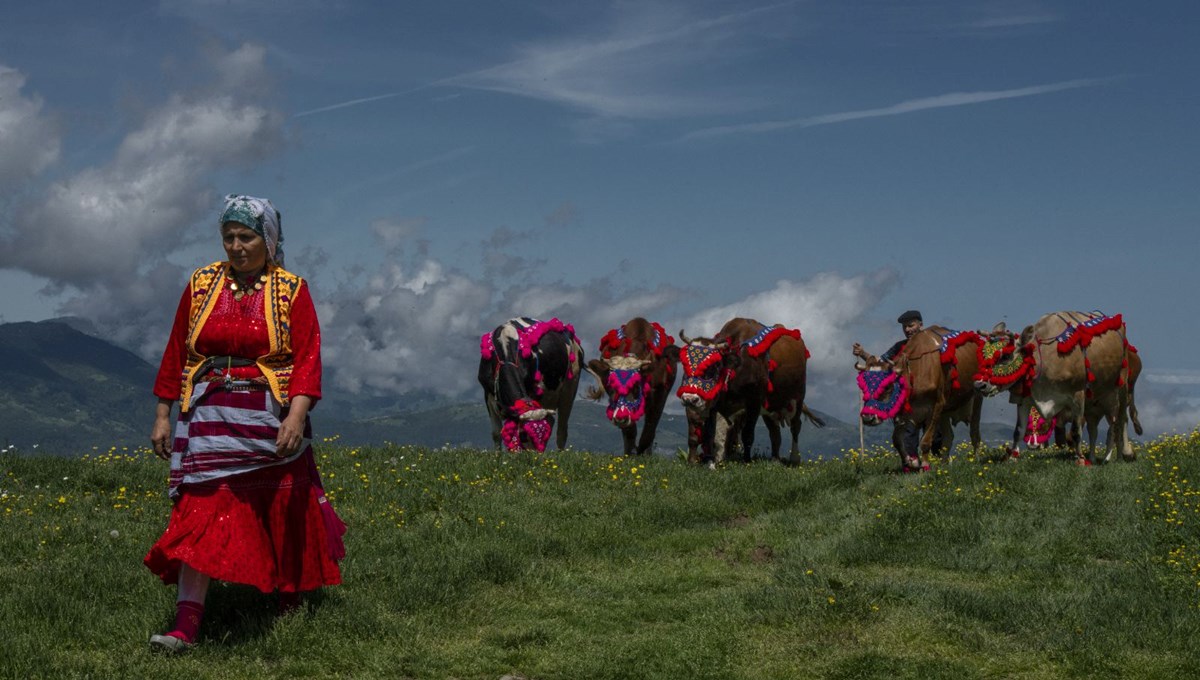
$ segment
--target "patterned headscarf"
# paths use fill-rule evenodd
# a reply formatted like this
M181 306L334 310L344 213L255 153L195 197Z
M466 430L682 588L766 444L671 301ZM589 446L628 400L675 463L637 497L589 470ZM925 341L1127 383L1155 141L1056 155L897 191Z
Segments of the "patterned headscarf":
M228 222L233 222L244 225L263 237L266 242L269 260L280 267L284 266L283 236L281 225L281 215L269 199L244 195L230 194L225 197L225 204L219 219L219 227Z

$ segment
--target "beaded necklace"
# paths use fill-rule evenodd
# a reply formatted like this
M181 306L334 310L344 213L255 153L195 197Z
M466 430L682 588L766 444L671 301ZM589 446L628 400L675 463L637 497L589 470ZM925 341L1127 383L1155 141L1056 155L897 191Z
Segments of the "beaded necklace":
M225 278L226 285L232 292L235 300L241 301L244 296L253 294L262 290L268 279L267 273L264 271L256 277L252 276L240 280L230 269Z

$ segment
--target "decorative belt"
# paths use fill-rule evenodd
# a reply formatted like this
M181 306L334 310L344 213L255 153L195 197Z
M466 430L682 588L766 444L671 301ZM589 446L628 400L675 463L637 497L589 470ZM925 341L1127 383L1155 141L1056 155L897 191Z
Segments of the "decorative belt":
M214 356L206 359L200 366L197 372L197 382L219 382L224 384L224 388L228 391L244 391L268 389L269 383L265 376L257 376L247 379L236 379L231 376L229 371L235 367L241 367L256 366L256 361L247 358L228 356Z
M233 379L230 375L210 374L199 379L198 382L207 383L223 383L224 387L227 391L245 391L269 389L269 383L264 376L259 376L249 379Z

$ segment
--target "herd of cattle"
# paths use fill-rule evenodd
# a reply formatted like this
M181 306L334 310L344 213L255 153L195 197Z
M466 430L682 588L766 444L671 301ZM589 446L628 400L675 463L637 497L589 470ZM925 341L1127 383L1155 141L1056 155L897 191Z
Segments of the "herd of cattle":
M482 336L479 375L497 447L545 450L557 418L557 447L567 445L569 417L583 371L591 374L598 384L586 393L593 400L608 396L607 418L621 431L625 456L651 451L658 424L680 367L684 373L676 394L687 412L689 461L716 465L738 449L748 460L760 415L770 435L772 459L781 459L781 426L787 424L791 437L789 462L799 461L797 441L804 416L819 428L825 424L805 406L808 352L800 331L744 318L732 318L714 336L690 338L680 330L681 346L658 324L639 317L609 331L599 343L599 357L585 362L584 350L572 326L557 319L514 318ZM856 364L863 401L861 423L873 427L891 419L896 428L916 426L925 432L916 451L907 451L900 436L893 436L905 470L926 469L935 441L950 449L953 423L968 422L973 449L979 452L982 398L1005 392L1018 408L1011 452L1015 452L1025 427L1027 442L1043 441L1053 429L1058 445L1069 444L1079 465L1093 461L1100 418L1109 424L1104 460L1109 461L1118 447L1126 460L1134 457L1125 426L1128 420L1141 435L1133 390L1142 365L1136 349L1128 342L1123 318L1099 313L1053 312L1016 334L999 324L991 331L956 331L933 325L912 336L892 362L874 358ZM1090 438L1086 451L1081 442L1085 424Z

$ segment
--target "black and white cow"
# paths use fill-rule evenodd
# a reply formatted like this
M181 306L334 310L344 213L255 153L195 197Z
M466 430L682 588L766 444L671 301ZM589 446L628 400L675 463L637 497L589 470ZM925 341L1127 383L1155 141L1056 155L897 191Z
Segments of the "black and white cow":
M512 319L481 337L481 358L478 377L492 423L493 442L511 451L525 448L543 451L549 440L556 414L560 420L556 442L559 450L565 447L568 435L568 420L575 399L584 358L583 351L572 326L555 318L545 321L523 317Z

